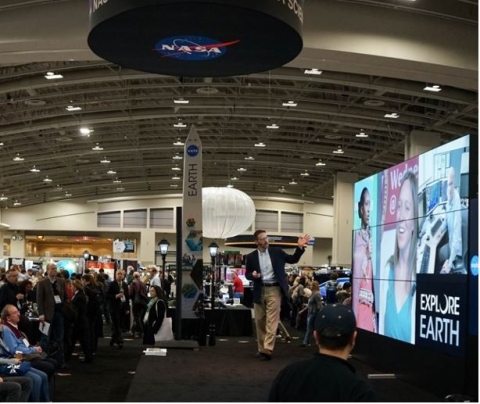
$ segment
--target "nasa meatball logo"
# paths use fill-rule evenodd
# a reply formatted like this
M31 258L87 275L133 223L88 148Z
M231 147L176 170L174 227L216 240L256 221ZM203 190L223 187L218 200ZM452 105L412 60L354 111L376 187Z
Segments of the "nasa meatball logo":
M185 61L205 61L221 57L225 55L227 51L227 47L235 45L239 43L239 39L226 42L220 42L217 40L211 38L199 36L177 36L173 37L169 37L156 42L155 49L162 57L167 58Z
M199 153L199 149L197 145L189 145L187 149L187 154L191 157L195 157Z

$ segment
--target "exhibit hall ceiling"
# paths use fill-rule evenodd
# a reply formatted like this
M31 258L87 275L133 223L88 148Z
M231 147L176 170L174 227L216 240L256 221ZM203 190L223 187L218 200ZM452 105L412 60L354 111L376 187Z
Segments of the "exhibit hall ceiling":
M441 1L356 1L352 0L306 1L304 13L304 48L298 57L283 67L264 72L230 77L200 77L168 76L131 70L100 59L88 47L88 2L83 0L1 0L0 12L0 207L27 206L46 202L82 198L88 200L117 197L174 195L182 192L184 142L193 124L203 144L203 187L232 186L252 196L282 197L315 202L332 198L336 173L342 172L358 173L360 179L403 161L407 136L413 132L430 132L441 144L468 134L478 135L478 68L476 64L478 41L478 1L459 0ZM424 26L434 27L450 39L438 38L438 43L452 41L449 49L438 49L438 55L422 45L415 49L415 57L402 50L398 32L431 43L437 39L420 35ZM348 30L359 41L342 41ZM382 42L386 37L392 45L391 49ZM396 26L390 21L401 21L404 26ZM343 17L334 24L337 14Z

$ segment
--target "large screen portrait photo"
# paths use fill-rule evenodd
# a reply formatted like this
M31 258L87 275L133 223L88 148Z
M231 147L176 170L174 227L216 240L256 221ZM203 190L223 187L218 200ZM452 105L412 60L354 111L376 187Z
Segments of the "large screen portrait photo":
M446 351L453 347L461 347L460 328L464 315L463 302L466 298L466 276L468 269L467 248L468 244L469 162L469 135L408 160L356 183L354 193L353 270L353 307L359 328L412 344L424 345Z

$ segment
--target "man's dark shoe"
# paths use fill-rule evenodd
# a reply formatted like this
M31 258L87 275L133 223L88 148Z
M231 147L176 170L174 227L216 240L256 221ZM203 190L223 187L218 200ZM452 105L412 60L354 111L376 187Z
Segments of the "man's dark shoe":
M272 355L270 354L265 353L261 353L261 359L259 360L264 361L270 361L272 359Z

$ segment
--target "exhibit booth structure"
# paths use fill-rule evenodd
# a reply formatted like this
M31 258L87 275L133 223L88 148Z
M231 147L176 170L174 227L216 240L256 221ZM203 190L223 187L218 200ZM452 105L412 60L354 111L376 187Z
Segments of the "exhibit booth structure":
M380 379L395 377L425 389L441 398L452 394L478 401L478 136L468 135L422 154L356 183L355 188L352 277L353 307L357 319L358 335L353 355L381 372L368 377Z

